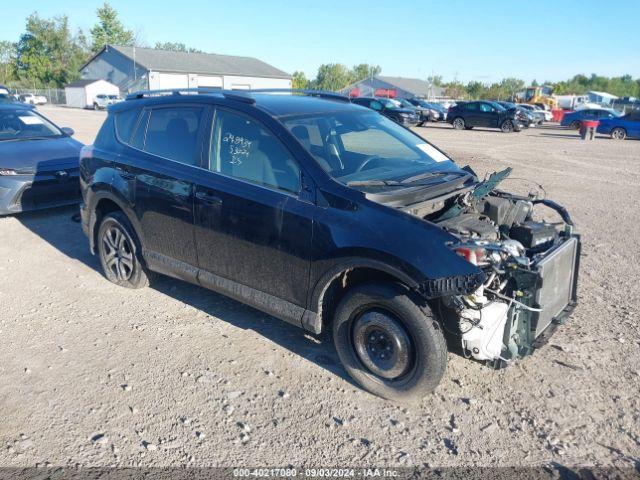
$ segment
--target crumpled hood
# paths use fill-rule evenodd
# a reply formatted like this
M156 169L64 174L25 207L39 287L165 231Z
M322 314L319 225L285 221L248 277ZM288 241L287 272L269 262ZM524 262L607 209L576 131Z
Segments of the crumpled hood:
M5 168L19 170L32 168L39 172L69 168L79 165L79 154L83 144L69 137L61 137L44 140L6 141L0 141L0 168Z

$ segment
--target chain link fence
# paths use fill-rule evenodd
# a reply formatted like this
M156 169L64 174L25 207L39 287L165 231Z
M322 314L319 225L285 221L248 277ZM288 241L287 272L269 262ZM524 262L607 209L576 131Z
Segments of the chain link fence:
M12 93L16 94L20 97L26 95L40 96L46 98L47 104L62 105L66 104L66 98L64 89L47 88L37 88L33 89L25 88L13 88L9 87ZM21 97L20 100L24 100Z

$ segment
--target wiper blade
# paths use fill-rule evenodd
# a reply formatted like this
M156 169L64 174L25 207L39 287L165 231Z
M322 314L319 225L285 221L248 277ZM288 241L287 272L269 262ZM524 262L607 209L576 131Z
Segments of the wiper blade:
M0 139L0 141L11 142L25 141L34 140L46 140L54 138L59 138L56 136L52 136L48 137L22 137L6 139Z
M350 181L346 185L351 187L364 186L404 186L405 184L399 181L374 179L374 180Z
M456 170L442 170L440 171L432 171L426 172L409 177L401 181L402 184L408 184L416 182L416 181L439 176L450 175L467 176L471 176L468 172Z
M377 179L347 182L347 186L404 186L404 187L413 185L418 186L423 185L418 181L452 174L460 176L471 176L469 172L454 170L443 170L445 171L424 172L399 181L397 180L385 180Z

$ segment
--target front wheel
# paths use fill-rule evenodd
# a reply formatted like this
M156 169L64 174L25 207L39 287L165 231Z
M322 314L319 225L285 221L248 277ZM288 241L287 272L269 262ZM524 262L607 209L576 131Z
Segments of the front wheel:
M501 127L501 131L504 133L510 133L514 131L515 129L513 122L511 120L507 120L502 123Z
M581 127L581 122L579 121L572 121L570 124L570 128L574 129L575 130L579 130Z
M626 130L620 127L615 127L611 132L611 138L618 140L624 140L627 135Z
M453 128L457 130L462 130L466 127L464 119L460 117L458 117L454 119L452 123Z
M346 294L336 309L333 324L333 336L336 350L347 373L366 390L383 398L401 401L415 401L432 392L440 382L445 370L447 359L446 343L441 329L428 307L415 300L406 289L394 284L366 284L355 287Z
M144 265L141 258L139 244L134 230L126 216L120 212L115 212L106 216L100 224L98 232L98 251L103 271L108 280L120 286L134 289L146 287L150 282L151 274Z

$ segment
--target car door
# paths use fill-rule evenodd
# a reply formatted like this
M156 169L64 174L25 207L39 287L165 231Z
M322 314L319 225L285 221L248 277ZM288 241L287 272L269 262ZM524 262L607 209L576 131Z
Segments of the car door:
M197 257L194 236L194 183L202 174L202 159L203 129L211 110L203 105L169 104L145 109L140 117L136 128L118 163L123 181L132 182L135 195L132 203L141 233L145 259L154 270L186 280L195 281L197 276Z
M479 115L478 126L488 127L493 128L498 127L498 112L496 108L492 105L486 102L479 102Z
M464 119L467 126L482 126L482 119L481 114L479 108L479 102L469 102L463 105L464 113Z
M315 207L310 196L313 189L301 187L306 183L299 165L279 139L264 125L254 118L220 107L215 112L210 138L208 171L201 176L195 188L195 236L200 270L199 279L201 284L237 298L283 319L299 324L304 311L309 278L313 215Z

